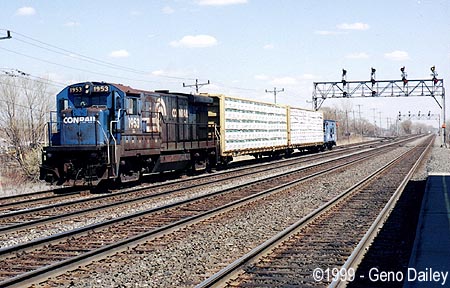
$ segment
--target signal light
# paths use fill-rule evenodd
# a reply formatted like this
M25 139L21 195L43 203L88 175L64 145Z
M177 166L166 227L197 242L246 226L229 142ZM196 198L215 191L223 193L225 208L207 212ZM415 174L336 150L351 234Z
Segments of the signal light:
M436 85L438 82L438 80L436 76L438 75L435 71L435 66L433 66L429 69L432 71L432 74L431 74L434 85Z
M343 69L342 70L342 82L344 87L345 87L347 83L346 78L347 70Z
M372 86L374 86L376 82L375 79L375 75L376 69L372 67L371 70L371 80Z
M405 71L405 66L404 66L400 68L401 73L402 72L401 76L402 78L404 88L408 82L407 77L406 79L407 75Z

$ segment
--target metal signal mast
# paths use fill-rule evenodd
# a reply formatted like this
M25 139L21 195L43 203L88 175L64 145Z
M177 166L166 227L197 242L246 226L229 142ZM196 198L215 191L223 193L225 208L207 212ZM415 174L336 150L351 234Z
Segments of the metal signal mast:
M314 82L314 88L312 97L314 109L318 110L326 99L331 98L364 98L387 97L418 97L425 96L432 97L442 110L443 118L443 123L441 127L443 131L444 140L446 140L445 129L445 92L443 79L438 79L434 66L430 67L432 79L419 79L411 80L407 79L407 74L404 66L400 68L401 74L401 80L376 80L375 75L376 69L371 67L371 78L367 81L347 81L347 70L342 69L342 80L339 82ZM442 97L441 102L435 97Z

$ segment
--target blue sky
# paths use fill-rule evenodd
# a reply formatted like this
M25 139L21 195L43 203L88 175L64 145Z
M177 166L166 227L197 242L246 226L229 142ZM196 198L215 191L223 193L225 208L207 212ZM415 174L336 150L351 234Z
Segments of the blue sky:
M286 92L278 93L277 102L301 107L310 108L314 81L340 81L342 68L348 69L347 80L370 80L370 67L376 67L378 80L400 79L400 67L405 66L410 79L430 78L430 66L434 66L446 85L450 70L450 2L446 0L354 1L195 0L123 1L20 1L1 1L0 36L6 36L6 30L11 30L13 38L0 41L0 68L19 69L35 76L48 77L55 82L55 92L62 89L62 85L89 80L120 83L145 90L166 89L189 93L190 89L182 87L182 83L191 84L197 77L201 83L210 80L212 85L202 87L201 92L217 92L273 102L273 95L264 91L284 88ZM399 110L403 112L420 110L438 113L438 106L432 98L325 100L324 106L352 106L356 110L359 103L366 119L373 119L373 108L382 113L382 118L395 117Z

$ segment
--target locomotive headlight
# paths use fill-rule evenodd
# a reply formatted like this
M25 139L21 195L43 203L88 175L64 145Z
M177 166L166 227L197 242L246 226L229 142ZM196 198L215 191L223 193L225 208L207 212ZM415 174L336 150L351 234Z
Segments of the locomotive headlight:
M52 156L52 153L47 153L46 155L47 159L50 158L52 158L53 154Z

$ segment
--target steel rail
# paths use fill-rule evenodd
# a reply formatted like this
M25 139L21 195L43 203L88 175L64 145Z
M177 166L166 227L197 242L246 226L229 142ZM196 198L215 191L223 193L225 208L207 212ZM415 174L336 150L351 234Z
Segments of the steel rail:
M79 187L67 187L52 189L45 190L33 192L2 197L0 199L0 208L4 209L3 208L11 206L15 206L28 203L39 200L44 200L48 199L61 197L68 196L75 194L79 194L81 192L86 190L86 187ZM51 195L37 198L26 199L24 198L37 196L46 194L50 194ZM25 199L25 200L14 201L14 199ZM5 204L1 202L7 201Z
M202 282L195 287L200 288L218 286L225 284L225 282L233 278L241 270L243 266L252 262L263 255L267 254L274 248L286 239L331 209L336 205L348 198L367 183L400 161L414 149L414 147L392 160L385 165L340 194L287 228L253 249L249 252L215 274Z
M360 241L355 249L341 268L348 272L350 268L356 271L358 266L361 262L368 250L368 248L380 231L379 229L389 216L398 200L401 196L408 183L416 171L419 165L422 163L423 159L432 146L435 141L431 141L420 156L389 200L369 229ZM350 283L338 277L338 279L334 279L328 288L345 287Z
M184 179L180 179L166 183L159 183L157 184L123 189L123 191L110 194L102 195L88 199L83 199L66 202L63 202L50 205L21 210L8 213L0 214L0 218L11 217L59 207L68 206L80 203L98 200L116 196L124 195L133 192L141 191L147 189L151 189L163 187L168 185L185 183L194 180L210 177L210 175L200 175L195 177ZM271 167L274 163L268 162L260 163L238 168L234 168L231 170L217 172L213 175L217 175L240 172L254 168L259 168L262 166L269 166L264 171L268 171L286 167L322 158L323 154L319 155L315 154L313 155L308 155L294 159L284 159L278 162L281 166ZM0 204L0 208L2 208L51 199L56 199L59 195L57 196L51 196L24 200L19 202L15 202L3 204ZM23 198L20 196L30 196L54 192L56 190L47 190L45 191L35 192L27 194L23 194L0 198L0 200L8 198ZM255 172L249 172L241 175L245 176L253 174ZM343 151L338 152L345 152L351 149L358 149L353 147ZM234 178L234 176L223 179L225 180ZM68 195L67 193L62 196ZM289 162L286 164L282 163Z
M20 249L29 248L43 243L47 243L49 239L55 240L78 234L81 232L96 229L122 221L128 220L137 217L150 213L153 213L172 208L191 202L239 189L259 183L268 180L288 175L294 172L298 172L316 167L317 166L326 164L332 161L338 161L350 157L350 155L330 160L326 160L319 163L308 165L292 171L287 172L261 180L255 180L241 184L228 188L221 189L217 191L208 193L162 206L157 207L117 218L98 223L93 224L70 231L63 232L55 235L13 246L0 249L0 260L2 255L9 253L20 247ZM375 153L362 156L349 163L340 164L299 179L295 181L303 181L343 167L348 166L378 154L384 153L384 151L374 151ZM113 204L104 205L100 207L95 207L81 211L76 211L73 213L67 213L63 215L63 217L56 216L47 218L40 220L33 221L34 224L42 224L48 221L52 221L56 219L60 219L72 216L74 216L69 214L76 214L80 215L97 210L123 205L123 203L111 203ZM0 232L6 231L17 230L16 228L25 228L29 222L25 223L15 225L9 229L9 227L4 227L0 229ZM159 194L168 194L174 191L167 191L166 192L162 192ZM147 199L155 195L150 195L141 198ZM179 190L191 189L192 187L186 188L179 188Z
M125 239L121 241L106 245L98 249L95 249L81 255L64 260L8 279L0 283L0 286L22 285L47 278L51 275L58 274L61 269L70 269L70 267L77 267L97 258L112 254L117 253L117 249L125 249L130 246L149 239L172 231L222 213L248 203L298 184L304 181L343 167L353 165L356 161L350 162L324 170L307 176L257 193L202 213L173 222L163 227L159 227L145 233ZM159 207L131 215L126 216L120 219L115 219L77 229L73 231L64 232L60 234L56 235L0 250L0 256L4 257L10 253L21 251L42 245L46 245L55 241L60 241L64 238L68 238L78 234L85 234L90 231L95 230L116 224L123 221L143 215L160 211L164 209L173 208L189 202L211 196L212 195L202 195L193 198L173 203L163 207ZM224 189L233 191L236 187ZM217 196L221 191L211 193ZM360 161L372 156L359 158ZM238 186L245 186L248 184L242 184Z
M0 227L0 233L7 233L16 231L22 229L56 221L63 220L71 217L78 216L92 212L130 204L175 193L194 188L210 185L209 183L200 183L171 190L138 197L124 201L111 203L84 209L46 217L30 221ZM131 189L119 193L103 195L86 199L82 199L45 206L33 208L25 210L17 211L0 215L0 219L10 218L14 218L18 216L58 208L91 202L116 196L126 195L137 190ZM279 177L304 170L333 161L337 161L360 154L369 153L378 149L398 144L396 143L388 143L376 148L369 148L365 150L359 150L354 153L336 157L313 164L295 169L290 171L266 178L268 180L275 177ZM274 167L269 167L263 171L275 170L299 164L310 161L310 159L304 159L299 161L293 162ZM236 178L233 175L219 180L222 181L227 181ZM240 175L241 176L253 175L255 172L250 171ZM255 180L246 183L250 185L259 182L261 180ZM142 187L138 187L137 191L142 190ZM162 184L158 185L158 187L165 186ZM248 170L244 168L240 171ZM224 173L232 173L228 171Z
M83 186L73 186L71 187L65 187L40 191L23 194L13 195L4 197L0 197L0 209L6 210L6 208L15 207L26 204L37 203L48 200L66 197L72 195L79 194L80 192L87 191L87 187ZM331 153L340 153L366 147L373 147L370 145L382 142L386 138L344 145L342 145L336 148L343 149L338 152L329 151L319 154L302 155L293 159L291 158L280 160L276 163L282 163L286 162L288 163L298 161L311 161L322 157ZM157 188L172 184L179 184L188 182L194 179L200 179L210 176L207 174L189 178L187 179L178 179L167 183L161 183L137 187L123 189L126 193L140 191L147 189ZM255 167L268 166L268 170L277 169L269 167L274 164L269 160L254 164L250 164L243 167L238 166L236 167L231 167L225 171L217 172L213 175L217 175L236 172L254 168ZM16 201L13 200L47 194L50 193L58 194L37 198L33 198ZM123 192L116 192L118 193L109 194L109 197L121 194ZM401 139L399 143L409 140L407 139ZM27 209L27 211L31 212L33 208ZM287 166L282 164L279 168ZM392 139L386 139L390 141Z

